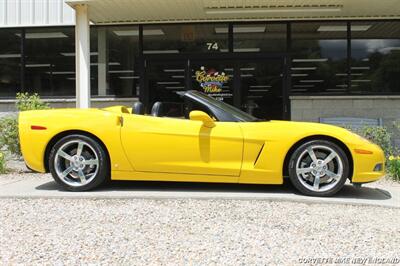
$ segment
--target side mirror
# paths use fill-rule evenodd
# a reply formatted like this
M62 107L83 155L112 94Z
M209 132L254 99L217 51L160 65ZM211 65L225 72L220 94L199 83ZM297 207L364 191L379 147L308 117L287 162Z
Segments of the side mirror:
M213 128L215 125L214 120L206 113L202 111L191 111L189 115L190 119L191 120L198 121L202 121L204 126L209 128Z

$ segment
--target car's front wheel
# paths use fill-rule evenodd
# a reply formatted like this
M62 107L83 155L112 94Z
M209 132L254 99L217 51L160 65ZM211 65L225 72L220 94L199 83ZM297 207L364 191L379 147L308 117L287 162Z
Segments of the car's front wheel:
M95 140L87 136L78 134L73 134L61 138L52 148L49 154L49 167L52 175L56 182L66 189L72 191L86 191L100 186L107 178L109 174L109 165L106 152L102 146Z
M311 196L331 196L341 190L349 176L350 171L349 166L349 160L346 154L339 146L332 142L324 140L315 140L304 143L295 150L291 156L289 163L289 176L292 184L303 194Z

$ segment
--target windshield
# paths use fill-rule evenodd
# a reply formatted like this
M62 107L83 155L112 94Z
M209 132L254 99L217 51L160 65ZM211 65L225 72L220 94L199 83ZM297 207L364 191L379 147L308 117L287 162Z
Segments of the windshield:
M205 94L197 91L193 91L191 92L197 96L195 97L197 97L203 101L207 102L208 105L211 105L228 113L241 122L250 122L261 121L261 120L239 109L235 107L225 103Z

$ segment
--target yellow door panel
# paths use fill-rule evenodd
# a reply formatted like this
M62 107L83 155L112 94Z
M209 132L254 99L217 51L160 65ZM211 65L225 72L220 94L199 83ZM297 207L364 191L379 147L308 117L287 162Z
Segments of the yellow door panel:
M216 126L212 128L203 127L203 122L181 119L135 115L124 115L124 122L121 137L125 152L133 167L136 171L140 171L210 175L216 175L231 176L236 177L231 180L235 182L240 173L242 160L243 140L242 132L238 123L222 122L215 122Z

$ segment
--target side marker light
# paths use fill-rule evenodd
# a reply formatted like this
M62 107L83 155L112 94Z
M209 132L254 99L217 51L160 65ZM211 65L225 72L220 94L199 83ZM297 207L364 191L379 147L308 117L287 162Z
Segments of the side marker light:
M32 125L31 128L33 130L46 130L47 128L42 126Z
M359 149L355 149L354 151L359 154L373 154L373 152L368 150Z

